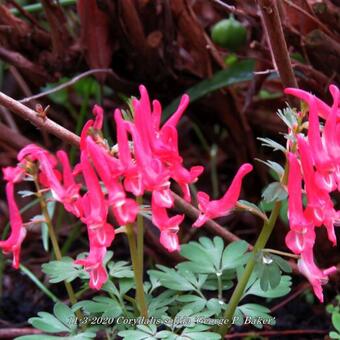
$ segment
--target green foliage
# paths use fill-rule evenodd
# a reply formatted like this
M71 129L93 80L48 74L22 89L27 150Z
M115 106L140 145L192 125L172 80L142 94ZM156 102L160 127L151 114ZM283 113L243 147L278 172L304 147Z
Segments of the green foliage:
M284 173L284 168L278 163L273 161L267 160L269 161L265 161L258 159L257 160L266 165L272 170L273 170L276 176L276 180L277 178L278 180L282 177Z
M111 277L118 278L133 278L134 276L131 265L129 265L127 261L120 261L116 262L110 262L108 265L109 270L109 274Z
M277 114L282 121L286 124L289 129L293 130L293 129L298 123L296 113L292 108L288 107L282 110L278 110Z
M259 136L258 140L262 141L262 146L268 147L273 149L275 151L281 151L285 153L286 151L285 147L273 140L269 138L260 138Z
M38 317L34 317L29 319L29 323L34 327L44 332L51 333L66 333L69 335L60 337L56 336L50 336L45 334L41 335L36 335L24 336L16 338L18 340L28 340L45 339L50 340L57 339L80 340L93 339L96 335L94 331L89 328L84 332L77 334L77 326L74 320L76 320L76 316L72 309L64 304L60 303L56 303L53 310L53 314L45 312L39 312Z
M49 276L49 282L54 283L65 281L70 282L77 278L77 277L88 278L88 274L82 269L82 266L74 264L74 260L69 257L64 257L59 261L51 261L48 263L42 265L42 270L45 274Z
M234 242L225 247L223 240L219 237L214 237L213 241L206 237L201 237L198 242L190 242L182 246L180 254L189 260L178 265L177 267L196 273L212 274L221 275L224 270L228 269L232 269L245 264L249 258L246 254L248 247L247 241L240 241Z
M81 309L89 315L95 315L99 314L101 316L105 318L114 318L120 316L122 313L122 309L118 301L114 299L104 296L96 296L91 300L84 300L77 303L73 306L74 311L75 310Z
M269 203L279 201L285 200L287 197L287 192L284 187L280 182L272 182L265 188L262 194L262 196L265 202Z
M211 78L203 80L185 91L190 97L191 103L200 98L212 92L225 87L235 84L253 79L254 75L253 73L255 65L254 60L244 60L242 61L236 62L230 67L220 71L216 72ZM177 108L181 98L179 97L174 100L167 106L163 112L163 121L167 119Z
M109 253L104 262L108 269L109 279L103 287L100 295L95 295L90 299L80 301L70 308L62 304L57 304L53 314L40 312L37 317L30 320L33 326L45 332L68 334L65 339L87 339L93 337L98 330L107 331L124 339L220 339L220 335L214 332L223 324L223 315L228 306L223 293L234 286L235 282L241 275L250 256L254 256L248 249L248 244L244 241L234 242L226 246L220 237L209 238L202 237L183 246L180 253L186 260L174 268L158 265L153 269L148 271L149 279L144 285L148 308L148 317L157 319L157 323L147 325L142 321L131 324L117 323L117 318L123 317L138 321L139 312L134 297L135 284L130 263L123 261L114 262L110 259L113 253ZM239 305L236 311L235 324L249 323L258 328L262 327L263 323L269 324L275 321L269 314L269 308L248 301L254 296L272 299L289 294L291 283L290 277L281 273L290 271L289 264L278 256L266 253L257 254L257 265L246 287L241 300L247 297L247 302ZM49 275L51 282L71 281L77 278L88 279L88 273L76 266L71 258L67 257L59 261L53 261L43 266L44 272ZM91 319L110 319L110 323L92 325ZM80 320L75 319L75 313L79 311L84 314L84 318ZM77 320L69 324L68 320ZM254 209L259 209L246 202Z
M238 324L245 324L249 323L253 324L257 328L263 328L263 323L274 325L276 319L270 316L270 310L266 307L257 304L249 303L237 307L237 311L235 315L237 319L235 323Z
M157 332L157 327L154 325L145 326L143 325L138 325L136 330L132 330L122 331L117 334L127 340L133 339L140 340L152 340L156 339L177 340L189 339L196 340L214 340L221 339L221 336L219 334L212 332L208 332L205 330L209 329L209 326L202 325L198 325L194 327L187 327L182 330L181 334L177 334L171 331L165 330Z
M269 288L274 289L280 284L282 271L290 273L291 269L288 263L279 256L267 253L260 253L258 256L256 265L255 270L257 273L257 275L260 279L260 286L263 291L267 291Z
M336 305L331 304L327 305L327 309L326 307L327 312L331 314L331 316L332 324L336 331L330 331L329 336L332 339L340 339L340 295L337 295L336 298Z
M202 286L205 282L207 278L207 275L199 274L195 275L190 271L181 268L177 270L160 265L155 266L161 270L149 270L148 272L150 276L154 276L155 278L159 279L162 285L167 288L179 291L198 291Z

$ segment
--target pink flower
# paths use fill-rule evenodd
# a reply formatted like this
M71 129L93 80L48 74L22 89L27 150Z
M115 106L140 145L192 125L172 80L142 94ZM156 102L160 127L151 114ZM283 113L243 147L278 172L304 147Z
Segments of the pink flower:
M288 187L288 212L290 227L291 230L299 232L313 228L313 225L305 217L303 212L302 197L302 177L300 167L297 158L294 154L290 153L288 155L289 166Z
M126 190L132 193L136 196L140 196L143 195L144 189L142 182L142 176L136 164L133 160L131 154L127 132L127 124L122 118L120 110L116 110L114 116L116 122L117 132L117 139L118 145L119 159L124 170L125 179L124 180L124 186Z
M321 270L315 265L314 260L313 251L312 247L307 247L302 253L300 258L298 262L298 267L301 273L306 276L313 288L315 295L317 296L321 303L323 303L323 295L322 286L328 282L328 275L335 273L337 269L333 266L327 269Z
M313 168L312 161L312 153L305 139L299 134L297 138L300 157L304 175L305 187L307 198L307 206L304 214L308 221L318 227L324 224L327 230L329 240L336 246L336 238L334 230L334 225L338 220L338 214L335 210L331 199L327 190L323 190L315 184L316 173ZM291 176L295 176L294 172Z
M7 181L15 183L21 181L25 174L25 170L23 166L19 166L23 164L19 164L18 166L14 167L7 167L2 169L3 171L4 179Z
M180 248L177 234L179 230L179 226L182 222L184 218L184 215L176 215L169 218L167 213L166 208L158 205L154 195L152 197L152 221L154 225L158 227L161 233L160 238L160 242L170 253Z
M64 204L65 209L73 214L79 218L81 214L79 203L79 197L80 199L79 191L81 185L76 183L74 177L70 163L67 154L63 151L57 151L57 156L59 160L62 165L63 173L62 171L63 177L63 191L62 196L59 201Z
M85 270L89 272L90 276L89 286L93 289L100 290L103 285L108 280L108 275L103 263L106 253L106 247L98 247L91 244L91 238L90 240L90 251L88 257L84 259L79 259L74 261L74 263L80 265L84 266Z
M26 235L26 230L23 224L21 216L18 208L15 201L14 194L14 181L9 181L6 185L6 194L8 203L9 211L9 215L11 230L10 236L4 241L0 241L0 246L5 254L9 252L13 254L13 267L17 269L19 268L21 245ZM10 173L12 173L12 179L15 179L17 174L17 168L5 168L4 171L8 179Z
M313 95L312 94L300 89L294 88L287 88L283 91L287 94L290 94L302 100L310 105L311 105L312 101L314 101L314 105L316 105L316 109L320 117L327 119L331 109L330 108L327 104ZM340 118L340 110L338 110L337 116L339 116Z
M87 185L88 191L81 200L82 209L83 215L81 219L88 227L88 229L95 232L89 234L92 243L97 247L103 246L107 247L110 246L115 235L113 227L107 223L108 204L104 197L100 184L96 175L90 164L85 152L81 152L81 166L86 185Z
M162 176L166 177L165 170L161 170L161 164L165 164L168 168L170 177L177 181L184 194L184 199L190 202L190 193L188 185L197 181L198 176L202 173L203 167L199 166L191 168L189 171L182 166L183 160L178 151L178 135L176 126L183 113L187 107L189 102L189 98L186 94L182 98L178 108L162 127L160 127L161 113L161 104L157 101L153 101L153 112L151 112L150 100L147 92L144 86L140 86L141 100L134 99L133 104L135 113L135 130L130 123L130 130L133 136L135 150L139 164L143 164L142 159L147 160L146 155L149 155L149 159L153 159L153 163L160 163L153 166L159 169L158 173L163 172ZM142 149L144 154L142 156L138 148ZM134 130L138 131L138 136L136 133ZM147 177L146 173L143 178ZM145 184L149 187L151 185Z
M203 192L199 192L197 195L198 203L201 214L193 225L193 226L198 227L202 226L208 219L212 219L223 216L227 215L237 202L241 189L242 181L245 175L252 171L253 168L251 164L246 163L242 165L239 169L232 182L228 190L220 200L216 200L210 201L209 195Z
M94 120L93 128L97 130L101 130L102 128L103 122L103 118L104 112L102 107L98 105L94 105L92 112L95 117L95 122Z

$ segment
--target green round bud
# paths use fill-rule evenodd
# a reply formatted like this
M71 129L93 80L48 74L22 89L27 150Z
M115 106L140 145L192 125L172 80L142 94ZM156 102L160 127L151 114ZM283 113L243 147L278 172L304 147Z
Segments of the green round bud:
M247 38L247 31L245 27L237 20L232 16L228 19L224 19L220 21L213 26L211 31L211 35L213 42L222 47L230 50L235 51L246 44Z

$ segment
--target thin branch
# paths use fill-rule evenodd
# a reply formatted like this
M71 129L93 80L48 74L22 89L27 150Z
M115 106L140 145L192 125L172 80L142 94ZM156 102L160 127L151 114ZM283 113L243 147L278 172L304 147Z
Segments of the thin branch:
M25 335L38 334L42 334L42 331L38 330L39 329L27 328L3 328L5 329L0 329L0 337L1 339L10 338L14 339L14 338Z
M0 104L2 105L14 113L15 113L24 119L28 120L34 125L39 128L44 130L56 136L62 140L75 146L79 146L80 140L79 136L78 136L48 118L44 119L40 118L37 112L33 110L22 104L16 100L0 92Z
M261 12L263 20L264 29L267 35L268 41L269 46L271 50L273 58L273 63L276 64L277 69L280 76L283 87L291 87L298 88L298 86L292 67L281 23L279 12L275 0L258 0L259 5ZM292 106L296 106L297 102L291 98L288 98L289 101Z
M30 101L34 99L40 98L59 91L70 86L74 84L83 78L93 74L102 73L108 73L114 75L114 72L110 69L93 69L88 71L87 71L58 86L54 88L26 98L19 100L20 103L25 103Z

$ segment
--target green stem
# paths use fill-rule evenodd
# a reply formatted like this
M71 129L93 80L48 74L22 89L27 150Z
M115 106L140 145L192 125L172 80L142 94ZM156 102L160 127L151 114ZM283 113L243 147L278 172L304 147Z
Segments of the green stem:
M57 240L57 236L55 233L51 219L48 212L47 205L43 195L40 191L40 186L37 179L35 177L35 183L37 190L37 196L39 200L42 212L45 220L48 227L48 230L49 236L52 244L54 255L55 253L55 257L59 262L62 258L62 254ZM75 294L71 285L69 282L64 281L65 287L71 303L73 306L77 301ZM78 316L82 317L81 314Z
M134 234L133 225L128 223L126 226L126 232L128 239L131 257L134 274L134 276L136 287L136 298L138 306L141 316L147 317L147 307L146 305L143 285L143 273L139 265L138 255L137 248L136 239Z
M224 335L227 332L231 325L231 321L234 315L236 309L243 295L243 294L256 263L256 256L258 252L263 250L272 232L280 212L281 202L276 202L270 216L268 221L264 223L262 230L254 246L253 254L249 260L241 277L233 293L229 302L228 307L224 315L225 319L227 319L228 323L220 328L220 333Z
M20 265L19 267L22 272L27 275L36 286L45 294L52 299L53 302L60 302L60 301L48 288L43 285L39 280L28 268L21 264Z
M283 256L292 258L297 259L301 258L299 257L301 256L297 255L281 251L273 249L268 248L264 248L262 251L264 252L271 253Z
M144 225L143 216L140 214L138 214L137 219L137 249L138 265L139 269L143 274L144 262ZM137 202L140 207L143 203L143 198L144 197L141 196L137 197Z
M222 282L222 274L223 273L220 272L216 273L218 286L218 298L221 302L223 297L222 295L223 291Z

